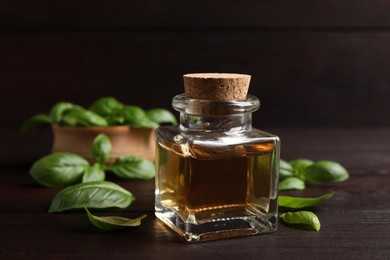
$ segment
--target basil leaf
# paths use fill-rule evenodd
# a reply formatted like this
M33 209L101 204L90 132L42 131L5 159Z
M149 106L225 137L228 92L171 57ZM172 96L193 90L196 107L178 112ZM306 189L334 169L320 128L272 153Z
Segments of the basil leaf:
M85 167L89 165L87 161L79 155L68 153L54 153L44 157L40 159L34 163L30 170L30 175L39 183L45 186L50 187L62 187L75 184L81 181L82 177Z
M29 130L37 126L37 125L49 123L49 124L52 122L50 117L48 115L44 114L37 114L26 121L21 127L20 131L21 133L25 133Z
M312 207L318 204L322 201L331 198L335 193L336 192L331 192L320 197L312 198L288 197L290 196L279 196L278 205L281 207L293 209L298 209Z
M64 114L60 123L63 124L71 126L106 126L108 125L106 120L102 117L95 113L90 111L71 108L71 109L67 110Z
M151 109L146 112L146 115L150 120L155 122L159 124L162 123L170 123L174 125L177 125L177 121L175 116L169 111L167 109L157 108L153 108L155 109Z
M116 175L122 178L127 179L138 179L147 180L151 179L155 177L155 167L154 163L146 160L142 160L142 159L138 157L124 156L120 156L112 165L108 166L108 170L112 172Z
M309 167L304 170L304 177L308 183L313 184L320 184L343 181L349 178L349 175L347 170L337 162L329 161L318 161Z
M132 124L131 127L136 128L151 128L155 129L159 127L159 124L148 119L149 118L145 118Z
M95 162L102 164L108 161L112 151L112 146L110 140L108 136L104 134L98 134L100 135L96 136L93 142L92 147L92 156Z
M282 160L280 160L279 169L279 178L280 180L284 179L288 177L292 177L294 174L294 170L291 164L286 161Z
M116 113L122 109L123 109L124 105L116 99L113 97L104 97L95 101L89 108L92 111L101 116L106 117L110 116Z
M76 105L72 103L66 102L57 102L52 108L49 114L52 121L52 122L56 123L60 123L62 119L63 114L68 110L71 109L77 109L82 110L84 109L80 106Z
M105 181L99 181L97 182L87 182L68 187L59 192L52 201L49 209L49 213L60 212L73 209L79 209L84 207L95 208L104 208L113 207L126 208L136 199L131 193L114 183Z
M131 219L127 218L114 216L100 217L92 215L89 210L85 207L86 212L89 219L91 223L100 229L105 231L109 231L131 227L141 226L141 220L147 217L147 215L143 215L135 219Z
M131 125L131 126L138 123L142 121L146 121L148 119L146 116L145 111L141 108L137 106L125 106L118 114L118 116L122 116L124 119L124 123L127 124Z
M109 126L113 126L124 125L125 120L123 116L111 115L110 116L106 116L105 118L107 121Z
M320 222L317 216L313 213L309 211L299 211L297 212L288 212L280 215L280 216L283 220L283 222L291 225L295 227L308 230L319 231L321 226Z
M288 177L279 182L279 190L303 190L305 189L305 185L304 181L296 177Z
M307 159L297 159L289 162L292 166L294 171L294 176L298 177L299 178L304 179L304 170L315 162L312 161Z
M83 183L87 182L100 181L104 181L105 179L105 173L102 166L99 164L95 164L92 166L87 166L85 169L82 180Z

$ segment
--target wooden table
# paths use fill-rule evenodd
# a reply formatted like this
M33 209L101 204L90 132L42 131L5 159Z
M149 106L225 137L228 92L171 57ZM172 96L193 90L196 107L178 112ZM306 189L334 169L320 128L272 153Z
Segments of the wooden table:
M351 178L343 183L318 187L309 187L304 191L287 193L302 196L310 196L321 195L335 189L335 196L314 209L322 224L320 232L303 231L279 225L277 232L271 234L191 244L185 243L180 240L154 217L154 181L122 181L110 178L132 192L137 198L136 202L126 210L113 210L109 213L93 211L97 215L104 215L108 214L135 217L145 213L149 214L140 227L123 231L104 233L90 224L84 212L77 212L57 214L48 214L47 210L52 198L59 190L42 187L35 183L27 173L32 162L28 159L47 152L48 144L39 145L42 140L49 141L51 137L43 137L39 134L23 137L10 132L3 133L5 145L1 149L2 160L0 166L1 177L0 186L0 256L37 257L41 258L78 257L89 259L93 257L140 259L307 259L390 259L390 128L375 129L367 128L321 129L266 129L279 135L282 140L282 157L288 160L300 157L309 158L314 160L327 159L339 161L349 170ZM17 147L8 147L12 140Z

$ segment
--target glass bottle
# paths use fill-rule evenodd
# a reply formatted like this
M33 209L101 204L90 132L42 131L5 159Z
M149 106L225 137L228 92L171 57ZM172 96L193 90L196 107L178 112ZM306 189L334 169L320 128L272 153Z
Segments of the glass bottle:
M252 127L252 113L259 108L260 102L255 96L248 95L245 100L218 101L210 100L188 99L184 93L174 97L172 102L174 109L180 112L180 126L164 126L157 129L156 134L157 145L156 168L155 213L157 217L187 241L199 241L274 232L277 225L277 191L280 141L278 137Z

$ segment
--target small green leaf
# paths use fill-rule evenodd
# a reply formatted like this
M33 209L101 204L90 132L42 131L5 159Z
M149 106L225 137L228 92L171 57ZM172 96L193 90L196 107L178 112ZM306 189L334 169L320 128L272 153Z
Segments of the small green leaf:
M313 184L322 184L334 182L340 182L345 180L349 178L349 175L347 170L337 162L329 161L318 161L310 166L304 170L304 177L308 183Z
M141 220L147 217L147 215L143 215L135 219L131 219L127 218L114 216L100 217L92 215L89 210L85 207L88 217L91 223L101 230L108 231L122 229L124 228L140 226L141 224Z
M112 115L110 116L106 116L105 118L107 121L109 126L113 126L124 125L125 120L123 116Z
M41 124L49 124L52 122L50 117L48 115L44 114L37 114L26 121L21 127L20 131L21 133L25 133L29 130Z
M317 216L313 213L309 211L300 211L296 212L288 212L280 215L280 216L283 220L283 222L297 228L316 231L319 231L321 226L320 222Z
M63 187L77 183L81 181L82 177L85 167L89 165L87 161L83 158L75 154L67 153L54 153L44 157L40 159L34 163L30 170L30 175L39 183L45 186L50 187Z
M153 108L155 109L151 109L146 112L147 117L152 121L153 121L159 124L162 123L170 123L174 125L177 125L177 121L176 118L169 110L160 108Z
M305 189L305 185L304 181L296 177L288 177L279 182L279 190L303 190Z
M131 127L136 128L151 128L155 129L159 127L159 124L148 119L149 118L144 118L144 119L132 124Z
M104 134L98 134L100 135L96 136L93 142L92 147L92 154L94 161L99 163L102 164L108 161L112 151L112 146L110 140L108 136Z
M285 178L294 176L294 171L292 165L286 161L282 160L280 160L279 171L279 178L280 180L285 179Z
M315 162L312 161L307 159L297 159L289 162L292 166L294 171L294 176L295 176L304 180L304 170Z
M92 166L86 166L83 176L82 181L84 183L86 182L103 181L105 180L105 173L102 166L99 164L97 163Z
M331 198L335 193L336 192L331 192L320 197L312 198L303 198L297 197L281 196L280 194L278 202L279 207L281 207L293 209L298 209L312 207L318 204L322 201Z
M52 201L49 209L49 213L60 212L73 209L78 209L86 207L91 208L106 208L113 207L126 208L136 199L132 194L115 183L104 181L98 181L96 182L87 182L68 187L59 192Z
M62 119L63 115L67 110L72 109L85 110L80 106L76 105L72 103L66 102L57 102L52 108L49 114L52 121L52 122L56 123L60 123Z
M138 179L147 180L151 179L155 177L155 167L154 163L146 160L142 160L142 159L138 157L124 156L120 156L112 165L108 166L108 170L112 172L116 175L122 178L127 179Z
M118 116L122 116L124 119L124 123L127 124L131 125L131 126L147 119L145 111L141 108L137 106L125 106L118 114Z
M87 110L83 110L71 108L67 110L64 114L60 123L63 124L71 126L107 126L108 124L106 120L102 117L95 113Z
M104 97L95 101L89 108L92 111L101 116L106 117L112 116L122 109L123 109L124 105L116 99L113 97Z

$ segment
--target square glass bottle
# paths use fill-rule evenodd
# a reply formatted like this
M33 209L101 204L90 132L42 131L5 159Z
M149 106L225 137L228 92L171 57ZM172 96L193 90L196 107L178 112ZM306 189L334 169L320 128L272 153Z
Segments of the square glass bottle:
M158 128L156 132L157 147L156 168L155 215L186 241L203 241L231 237L275 232L277 223L277 190L280 140L277 136L252 128L252 113L259 108L260 102L256 97L249 95L243 100L209 100L188 98L185 94L175 96L172 103L174 108L180 112L180 127L166 126Z

